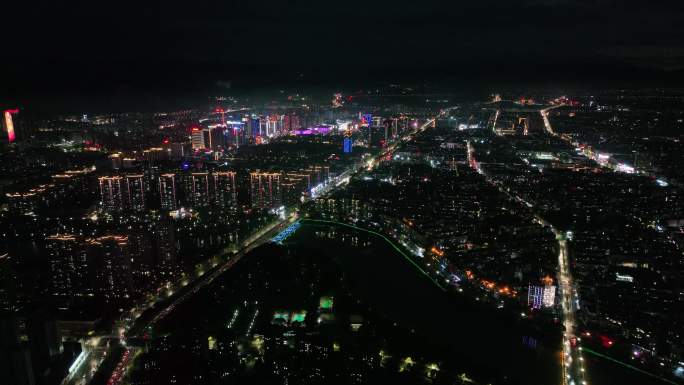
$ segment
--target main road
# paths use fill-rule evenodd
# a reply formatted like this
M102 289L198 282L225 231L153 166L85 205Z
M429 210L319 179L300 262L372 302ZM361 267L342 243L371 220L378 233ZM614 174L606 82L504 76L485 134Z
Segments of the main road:
M580 343L582 339L576 335L576 317L575 312L578 302L569 263L569 254L566 235L555 229L552 225L548 224L558 240L559 248L559 262L558 281L561 298L564 332L562 344L563 348L562 357L563 363L562 367L563 371L563 384L574 385L587 385ZM574 145L570 140L556 132L553 128L548 117L548 113L553 109L564 106L562 105L556 105L540 110L546 132L550 135L566 140L569 144Z
M583 362L582 349L580 345L581 339L576 334L576 320L575 311L577 303L576 297L568 260L568 250L567 241L564 235L553 229L559 243L559 267L558 278L562 304L564 333L563 338L563 383L571 385L576 384L586 385L585 371Z
M562 376L561 385L588 385L586 379L581 346L580 347L581 338L576 335L576 317L575 312L578 302L569 263L569 250L566 235L540 216L534 213L535 220L541 225L549 228L555 236L558 243L558 270L557 279L560 293L563 330L561 360ZM506 188L503 184L490 176L481 168L477 162L474 148L468 140L467 151L469 164L485 177L488 182L496 187L503 193L534 211L536 205L526 200L511 190ZM557 136L550 124L547 116L549 111L556 106L540 110L544 123L545 129L550 135Z

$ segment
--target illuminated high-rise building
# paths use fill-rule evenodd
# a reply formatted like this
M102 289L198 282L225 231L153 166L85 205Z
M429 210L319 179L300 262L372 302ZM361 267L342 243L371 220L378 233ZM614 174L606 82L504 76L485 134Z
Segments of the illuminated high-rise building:
M152 256L152 242L147 231L146 226L135 226L127 231L128 243L128 248L131 264L131 272L134 283L133 287L136 294L141 294L146 290L151 289L156 275L154 260Z
M283 125L283 116L279 115L271 115L266 118L266 126L264 134L269 137L271 137L281 132Z
M284 115L282 119L283 123L282 125L285 132L290 132L292 131L299 130L301 127L299 120L299 118L296 114L292 113L290 114Z
M291 205L301 203L302 195L309 192L311 188L311 174L305 171L303 172L288 172L283 175L283 181L281 184L281 191L282 201L287 205Z
M538 309L544 307L552 307L555 303L556 287L553 283L553 279L548 276L542 279L543 285L534 285L530 284L528 290L528 306L534 309Z
M204 128L194 127L191 131L191 141L193 150L215 150L225 144L222 136L223 130L219 128Z
M32 188L27 191L15 192L9 192L5 194L10 210L23 213L33 212L38 206L44 195L48 190L48 185L39 185L39 186Z
M93 294L88 275L89 269L88 259L85 246L84 241L81 237L74 235L65 235L59 234L45 237L45 245L50 277L50 281L48 289L49 294L57 297L64 298L86 297Z
M98 178L101 197L101 203L104 210L110 212L119 212L128 209L132 209L137 211L141 211L145 209L145 191L143 174L131 174L123 176L105 176Z
M264 116L260 118L259 123L259 127L260 135L263 136L267 136L268 122L268 116Z
M259 118L254 117L250 116L246 116L243 120L245 129L245 136L248 138L253 138L257 136L261 135L260 126L260 122Z
M197 127L193 127L191 130L191 139L192 149L195 150L201 150L206 148L205 143L203 130L201 128Z
M166 152L168 157L172 159L182 158L184 156L190 155L192 151L188 148L188 144L186 143L168 142L170 143L165 143L161 146Z
M545 307L552 307L555 303L556 286L552 284L554 283L553 278L548 275L541 279L544 286L544 290L543 295L542 302Z
M204 149L212 150L216 148L217 144L216 137L216 133L220 131L217 129L210 128L206 128L202 130L204 146Z
M343 139L343 153L351 153L353 144L352 139L349 137L345 136Z
M166 276L174 274L176 270L177 260L175 237L175 229L173 221L168 218L165 218L159 221L153 231L155 243L154 243L157 262L157 269L162 275Z
M12 115L18 113L18 110L14 109L15 110L5 110L3 113L3 127L6 134L8 143L13 143L16 139L16 134L13 120Z
M109 235L88 239L86 242L88 258L90 266L90 274L96 296L108 299L121 299L130 297L133 290L133 275L131 269L131 260L128 248L128 237L121 235Z
M111 235L85 239L80 236L58 234L45 238L45 247L48 258L50 281L48 292L53 296L65 299L80 297L128 298L132 292L131 256L128 250L128 237L120 235Z
M251 124L252 130L251 135L252 137L261 136L262 132L260 130L261 125L260 124L260 119L258 118L252 118L251 120Z
M555 304L556 286L550 285L546 285L548 286L544 286L544 292L542 302L545 307L551 307Z
M98 178L101 196L101 204L104 210L110 212L117 212L123 210L125 201L124 194L125 183L123 178L119 176L104 176L99 178Z
M226 208L232 206L236 203L236 185L235 181L236 173L232 171L225 171L221 172L215 172L212 174L213 180L214 199L216 204L220 207Z
M309 191L313 185L313 182L316 178L314 174L310 168L309 170L305 170L290 172L285 173L285 180L288 180L297 183L301 190L302 191Z
M126 206L132 209L137 211L141 211L145 209L146 204L145 199L145 188L142 174L133 174L131 175L126 175L125 178L126 192L125 190L126 202Z
M209 177L207 172L194 172L185 176L185 192L187 203L191 204L194 207L200 207L209 205L210 201L210 190Z
M175 175L171 173L159 175L159 192L160 198L161 208L165 210L176 210L177 208L176 183L175 179Z
M532 285L530 284L528 288L528 306L533 309L537 309L542 308L544 287L537 285Z
M52 175L52 183L54 186L54 195L65 197L72 199L76 196L87 195L88 197L91 193L91 187L94 180L95 167L91 168L85 168L78 170L67 170L62 173Z
M281 191L281 173L258 172L258 171L250 173L250 187L251 205L255 208L271 208L280 206L282 202Z

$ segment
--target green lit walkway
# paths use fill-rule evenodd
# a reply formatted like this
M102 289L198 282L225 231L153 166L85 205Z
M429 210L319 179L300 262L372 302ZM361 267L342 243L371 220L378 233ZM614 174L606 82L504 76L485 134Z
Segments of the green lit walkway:
M382 239L401 255L421 273L433 282L438 287L445 292L445 287L438 282L419 265L398 246L382 233L341 222L327 220L303 218L300 222L315 224L324 224L341 226L373 235Z

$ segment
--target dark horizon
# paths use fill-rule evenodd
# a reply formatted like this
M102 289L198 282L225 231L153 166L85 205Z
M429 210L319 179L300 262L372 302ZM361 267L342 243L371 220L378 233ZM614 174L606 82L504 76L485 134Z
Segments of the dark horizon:
M455 96L455 101L483 101L495 93L509 93L515 90L546 90L550 92L566 93L573 90L624 89L640 89L657 88L669 90L680 90L684 88L684 72L663 72L621 67L620 72L625 73L625 79L612 76L587 76L580 80L572 80L555 75L528 77L524 79L505 78L493 79L495 75L487 76L480 72L465 79L438 69L427 72L430 76L420 79L405 75L400 71L369 72L351 79L340 76L315 74L298 77L274 75L266 77L257 74L227 79L219 77L212 77L210 72L203 76L191 77L183 81L174 81L169 77L152 78L143 76L123 81L106 84L94 80L77 84L65 85L66 79L47 80L36 84L29 83L23 89L14 89L9 96L0 98L0 108L17 108L41 115L89 113L170 111L179 108L212 104L211 98L217 96L228 96L264 99L299 93L309 96L328 96L336 92L350 94L388 88L391 84L405 87L429 89L431 93ZM606 74L614 75L618 72L606 70ZM579 78L580 74L575 71L574 76ZM280 80L269 82L273 77ZM626 76L635 76L630 81Z
M0 67L4 76L0 105L52 104L59 109L75 110L92 108L135 109L138 99L151 105L170 103L176 98L193 99L223 92L236 93L284 89L297 90L308 88L349 91L393 83L428 84L443 88L474 87L481 89L534 84L542 86L661 86L676 87L684 85L684 29L678 21L684 16L684 5L665 2L657 5L614 1L527 0L512 4L488 1L466 4L441 4L429 1L413 5L397 5L391 2L328 4L305 2L272 5L267 1L226 4L187 4L175 1L147 5L119 3L115 6L91 3L11 5L4 35L14 37L5 49Z

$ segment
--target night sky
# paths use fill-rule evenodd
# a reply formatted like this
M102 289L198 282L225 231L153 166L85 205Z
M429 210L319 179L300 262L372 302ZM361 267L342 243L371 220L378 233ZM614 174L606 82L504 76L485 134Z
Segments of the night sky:
M684 1L541 0L415 1L271 1L255 0L225 1L177 1L102 2L92 1L23 1L3 8L1 28L5 43L1 67L4 79L0 95L3 103L72 98L97 98L106 95L175 95L215 91L230 85L233 90L262 89L277 87L347 87L386 82L431 82L457 85L466 82L487 84L506 83L587 83L604 82L680 84L684 66Z

